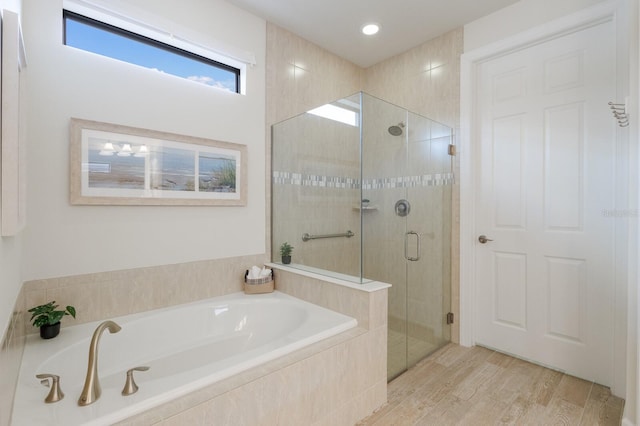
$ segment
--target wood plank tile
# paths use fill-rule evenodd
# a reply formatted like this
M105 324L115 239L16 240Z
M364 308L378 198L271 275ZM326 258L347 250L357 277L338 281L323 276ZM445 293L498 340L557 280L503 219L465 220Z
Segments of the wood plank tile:
M530 426L539 426L545 424L540 421L544 419L547 413L547 407L535 403L528 407L527 411L522 418L519 419L517 425Z
M582 415L582 407L560 398L553 398L546 411L546 415L538 420L538 425L579 425Z
M460 360L462 358L469 355L473 352L475 348L467 348L454 344L449 344L444 347L440 350L433 354L430 358L443 365L449 367Z
M545 407L548 405L562 378L563 373L553 370L545 369L538 381L535 388L533 397L536 403Z
M399 418L401 422L410 421L416 422L427 414L437 406L444 398L450 394L452 389L474 371L475 368L483 362L491 355L491 351L483 348L478 348L478 350L470 351L467 356L459 358L454 362L433 381L420 386L414 393L391 410L383 417L378 419L375 424L392 424ZM440 358L436 357L437 362Z
M497 400L489 397L476 400L460 421L459 424L473 426L494 424L504 411L510 406L510 402L502 400Z
M502 373L504 369L492 363L486 362L474 371L466 378L461 382L452 390L452 394L463 400L470 400L477 394L482 393L482 391L486 391L485 387L497 374Z
M574 425L620 425L624 403L622 399L612 396L608 388L592 383L481 347L464 348L451 344L439 350L388 384L389 403L359 424L365 426L414 425L544 425L551 424Z
M592 383L575 377L574 376L564 375L559 383L553 398L559 398L572 403L582 408L584 408L590 393L592 385Z
M406 373L396 378L388 384L388 400L386 405L382 407L366 419L366 423L360 424L374 424L385 416L403 401L409 398L420 388L428 385L439 377L447 369L442 365L437 363L433 360L429 359L427 362L423 362L411 370L411 374Z
M496 351L488 358L487 362L489 362L500 367L508 367L510 363L514 361L515 358L512 357L508 355Z
M616 426L620 424L622 410L618 403L621 399L612 396L609 388L594 383L585 406L580 425L607 425Z

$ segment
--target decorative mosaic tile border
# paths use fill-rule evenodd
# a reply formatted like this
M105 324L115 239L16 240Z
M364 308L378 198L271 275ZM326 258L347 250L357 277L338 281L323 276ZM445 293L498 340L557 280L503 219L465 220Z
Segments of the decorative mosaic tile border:
M340 177L317 175L309 175L298 173L273 171L273 184L319 187L330 188L361 189L370 190L375 189L388 189L414 187L441 186L452 185L455 181L454 173L445 173L429 174L414 176L407 176L372 179L364 179L361 186L361 180L357 178Z
M363 189L367 190L374 189L388 189L401 188L416 187L439 186L452 185L455 181L453 173L438 173L436 174L429 174L414 176L408 176L373 179L365 179L363 183Z
M360 189L360 179L356 178L339 177L316 175L305 175L298 173L273 171L273 183L276 184L306 186L332 188L355 189Z

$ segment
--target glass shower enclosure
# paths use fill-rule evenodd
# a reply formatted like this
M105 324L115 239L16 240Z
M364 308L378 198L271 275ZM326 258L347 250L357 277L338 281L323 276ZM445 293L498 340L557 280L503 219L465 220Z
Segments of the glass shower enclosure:
M453 178L449 147L452 142L451 128L365 93L361 92L273 125L272 131L272 261L281 263L280 246L286 241L294 247L290 266L356 282L380 281L390 283L388 314L388 378L392 379L450 340L450 328L446 320L451 304L451 197Z

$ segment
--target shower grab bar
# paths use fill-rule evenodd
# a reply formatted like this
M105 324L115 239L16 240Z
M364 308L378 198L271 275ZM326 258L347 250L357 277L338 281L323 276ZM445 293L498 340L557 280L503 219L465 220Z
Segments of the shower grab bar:
M312 235L308 233L304 233L302 236L302 241L306 242L310 240L328 238L332 238L343 237L350 238L354 236L355 234L350 230L346 231L348 232L337 234L313 235Z

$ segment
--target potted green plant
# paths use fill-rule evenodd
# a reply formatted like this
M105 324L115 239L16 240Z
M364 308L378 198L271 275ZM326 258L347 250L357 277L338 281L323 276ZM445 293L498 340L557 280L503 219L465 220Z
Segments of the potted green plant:
M294 247L289 244L288 242L284 242L280 247L280 253L283 265L284 264L290 264L292 251Z
M50 301L52 302L37 306L28 310L32 315L30 320L35 327L40 327L40 334L41 338L46 339L54 338L59 334L60 328L60 320L66 315L70 315L75 319L76 311L73 306L68 306L63 310L56 310L59 305L55 305L55 301Z

